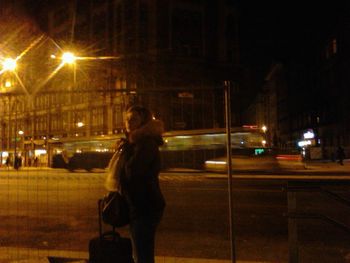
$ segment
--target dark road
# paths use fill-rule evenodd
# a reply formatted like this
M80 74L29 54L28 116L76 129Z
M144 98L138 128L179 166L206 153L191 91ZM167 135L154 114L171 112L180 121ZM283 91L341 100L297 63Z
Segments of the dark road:
M0 200L2 209L0 226L2 246L30 247L36 249L58 249L80 251L86 251L88 242L98 232L96 200L106 192L103 187L104 173L68 173L62 170L38 171L0 172ZM230 259L230 246L227 181L222 178L213 178L200 173L163 173L160 178L161 184L167 203L165 214L159 229L156 254L162 256L225 259ZM288 262L288 229L286 180L267 179L263 180L245 179L241 178L233 180L234 231L235 235L236 257L240 260L260 260L274 262ZM349 252L350 237L347 233L328 223L318 219L299 219L298 224L299 250L301 262L341 262ZM297 206L299 211L325 214L342 222L350 222L348 207L316 191L297 192ZM349 197L349 186L336 184L334 185L322 185L322 189L328 189L345 199ZM119 229L123 235L127 235L127 229ZM317 257L319 261L309 261Z

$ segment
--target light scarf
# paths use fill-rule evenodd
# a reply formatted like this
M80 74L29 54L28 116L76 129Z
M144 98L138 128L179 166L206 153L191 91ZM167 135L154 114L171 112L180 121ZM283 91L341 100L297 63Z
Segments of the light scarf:
M112 157L109 163L107 170L107 174L105 182L105 188L109 191L114 191L112 192L120 191L120 184L118 176L116 172L116 169L117 165L120 155L120 150L117 150Z

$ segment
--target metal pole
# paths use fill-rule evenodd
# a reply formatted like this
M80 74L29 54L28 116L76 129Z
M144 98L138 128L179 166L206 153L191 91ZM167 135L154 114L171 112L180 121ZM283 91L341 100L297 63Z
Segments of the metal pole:
M291 263L298 263L299 261L298 235L298 230L297 219L290 216L291 215L296 213L297 207L297 201L296 192L288 190L287 195L287 205L289 217L288 218L288 254L289 254L288 258L288 262ZM293 187L294 185L293 183L289 181L288 184L288 188L286 189Z
M18 127L17 122L18 121L17 118L18 118L17 113L17 102L15 98L14 103L14 105L13 106L15 110L15 123L14 140L14 167L15 169L19 168L17 166L17 131Z
M231 119L230 88L230 81L226 81L224 82L225 90L225 111L226 125L227 147L227 158L226 162L227 162L228 185L229 208L229 223L230 231L231 251L231 262L234 263L236 262L235 243L235 236L233 222L233 207L232 184L232 165L231 142Z

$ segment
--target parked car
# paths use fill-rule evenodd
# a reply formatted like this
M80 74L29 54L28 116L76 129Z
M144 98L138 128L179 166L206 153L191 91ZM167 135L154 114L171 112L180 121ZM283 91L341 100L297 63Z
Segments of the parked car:
M68 164L67 159L66 161L62 154L54 154L52 158L52 162L51 167L54 168L67 168Z
M52 168L65 168L72 172L79 169L83 169L90 172L94 169L98 168L99 169L103 169L107 168L109 162L113 154L112 152L84 152L80 153L75 153L72 157L68 159L67 163L61 155L55 155L53 158Z
M68 163L67 168L69 171L73 171L79 169L84 169L89 172L96 168L103 169L107 168L109 162L113 154L114 153L108 152L84 152L82 153L76 153L70 158Z

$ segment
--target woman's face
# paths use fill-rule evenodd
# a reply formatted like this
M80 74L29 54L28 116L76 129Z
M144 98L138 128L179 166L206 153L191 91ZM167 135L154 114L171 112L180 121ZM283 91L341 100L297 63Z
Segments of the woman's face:
M142 123L142 120L140 115L136 112L131 111L126 113L125 126L127 132L131 132L140 127Z

